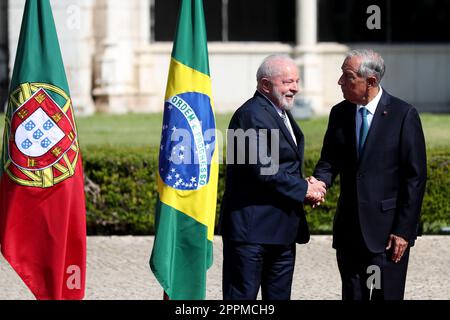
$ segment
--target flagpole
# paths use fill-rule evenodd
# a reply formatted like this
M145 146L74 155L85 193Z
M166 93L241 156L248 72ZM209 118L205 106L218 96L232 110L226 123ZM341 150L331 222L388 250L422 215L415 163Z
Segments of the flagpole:
M213 236L217 194L218 176L218 164L216 160L218 149L216 138L210 140L203 134L216 130L209 68L206 31L202 0L181 0L179 15L170 64L164 103L163 129L161 136L161 148L159 156L158 185L158 200L155 212L155 236L150 261L150 267L162 288L171 288L169 297L166 291L163 295L163 300L204 300L206 295L206 271L212 265L213 251ZM172 129L181 132L189 132L189 137L195 137L195 143L191 142L189 149L190 159L201 159L192 166L187 160L180 163L173 162L171 155L175 146L172 139ZM206 141L210 141L215 151L206 153L202 146ZM189 113L183 112L175 102L183 103L182 108L189 108ZM186 184L180 182L189 180L194 183ZM172 179L172 173L177 179ZM207 158L211 154L213 159Z

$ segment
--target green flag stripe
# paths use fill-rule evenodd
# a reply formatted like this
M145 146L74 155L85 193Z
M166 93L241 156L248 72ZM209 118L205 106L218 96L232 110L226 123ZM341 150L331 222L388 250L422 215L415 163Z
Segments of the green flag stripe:
M209 76L210 75L209 68L207 41L205 23L203 9L202 0L190 0L188 1L182 1L174 44L172 53L172 57L184 64Z
M10 91L16 89L22 82L37 82L50 83L62 89L69 95L69 91L57 35L49 0L40 0L38 1L27 1L25 6L21 29L11 84Z
M205 299L206 285L206 271L212 264L213 243L207 239L207 228L190 217L175 209L162 203L158 199L156 211L155 224L156 233L150 262L150 266L160 284L171 300L198 300Z

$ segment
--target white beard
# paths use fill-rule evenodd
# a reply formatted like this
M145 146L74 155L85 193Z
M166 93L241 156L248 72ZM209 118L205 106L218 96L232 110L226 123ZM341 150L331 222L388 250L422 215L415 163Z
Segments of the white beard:
M284 110L289 111L293 109L294 105L294 99L290 102L282 95L278 92L274 91L273 94L276 98L278 100L279 106L280 107Z

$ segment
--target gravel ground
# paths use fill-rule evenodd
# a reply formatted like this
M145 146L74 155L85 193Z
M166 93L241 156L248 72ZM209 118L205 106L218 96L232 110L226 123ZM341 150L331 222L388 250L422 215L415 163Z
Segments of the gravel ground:
M149 268L148 262L153 242L153 237L114 236L110 237L88 237L88 250L86 299L99 300L160 300L162 296L162 290ZM450 300L450 236L424 236L419 239L411 252L406 288L405 299L434 299ZM297 257L292 294L292 299L305 300L340 300L340 281L330 236L312 236L310 244L297 246ZM0 300L26 300L33 299L32 295L4 259L0 256ZM207 292L207 299L214 300L221 300L222 241L220 237L215 237L214 252L215 261L208 273Z

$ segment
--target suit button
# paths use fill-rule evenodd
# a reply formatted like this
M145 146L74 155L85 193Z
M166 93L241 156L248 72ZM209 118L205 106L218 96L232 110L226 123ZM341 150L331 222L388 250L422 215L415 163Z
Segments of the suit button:
M360 172L357 176L358 179L361 179L363 176L362 172L361 174Z

